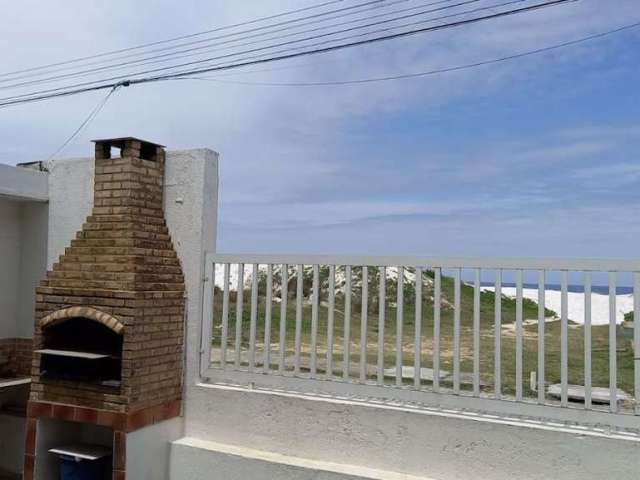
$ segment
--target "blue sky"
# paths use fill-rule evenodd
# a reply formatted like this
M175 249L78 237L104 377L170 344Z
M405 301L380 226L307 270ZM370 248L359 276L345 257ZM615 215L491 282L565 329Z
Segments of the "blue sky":
M219 250L230 252L293 252L379 254L565 256L637 256L640 233L640 28L587 44L476 69L416 79L343 87L268 87L209 82L173 82L119 90L97 119L61 155L70 156L90 155L90 139L130 134L178 148L209 147L221 153ZM228 81L285 82L353 79L415 72L490 59L586 36L640 20L640 5L636 0L582 1L524 16L305 59L217 77ZM192 32L318 2L307 1L181 2L72 2L14 2L6 6L5 24L0 30L3 72ZM46 158L63 142L104 93L99 93L0 110L0 162L9 163Z

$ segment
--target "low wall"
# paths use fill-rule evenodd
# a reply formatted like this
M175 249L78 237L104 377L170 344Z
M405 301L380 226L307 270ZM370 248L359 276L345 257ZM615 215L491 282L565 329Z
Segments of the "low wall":
M186 428L188 437L240 448L247 448L307 460L370 468L440 480L479 478L489 480L562 478L571 480L631 479L640 471L640 437L624 439L605 435L601 432L567 428L542 423L535 425L487 419L479 420L463 412L422 410L405 408L399 405L374 405L361 402L255 390L236 387L196 386L191 392Z

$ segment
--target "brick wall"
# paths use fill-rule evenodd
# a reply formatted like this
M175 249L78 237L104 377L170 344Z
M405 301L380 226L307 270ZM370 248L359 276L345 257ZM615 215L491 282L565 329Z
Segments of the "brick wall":
M31 375L31 364L33 352L33 340L24 338L8 338L6 339L0 339L0 377L27 376Z

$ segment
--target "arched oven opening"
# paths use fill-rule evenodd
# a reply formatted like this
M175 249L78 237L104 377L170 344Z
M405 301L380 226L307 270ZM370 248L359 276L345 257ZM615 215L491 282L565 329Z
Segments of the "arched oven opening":
M104 386L119 387L121 383L123 335L95 320L80 317L76 317L42 328L42 349L37 351L41 353L40 370L41 378L45 379L75 381L99 384Z

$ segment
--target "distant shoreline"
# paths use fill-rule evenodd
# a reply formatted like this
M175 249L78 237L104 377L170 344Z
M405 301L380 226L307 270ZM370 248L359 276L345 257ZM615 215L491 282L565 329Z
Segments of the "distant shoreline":
M592 293L595 293L603 295L609 295L609 288L605 285L592 285ZM617 286L616 291L616 295L628 295L633 293L633 287L625 286ZM584 289L583 285L568 285L568 292L575 293L584 293ZM560 291L562 287L558 284L545 284L545 290L550 291ZM538 284L524 283L522 288L529 289L538 289ZM503 282L502 286L506 288L515 288L516 284L512 282ZM481 287L493 287L495 286L494 282L481 282Z

